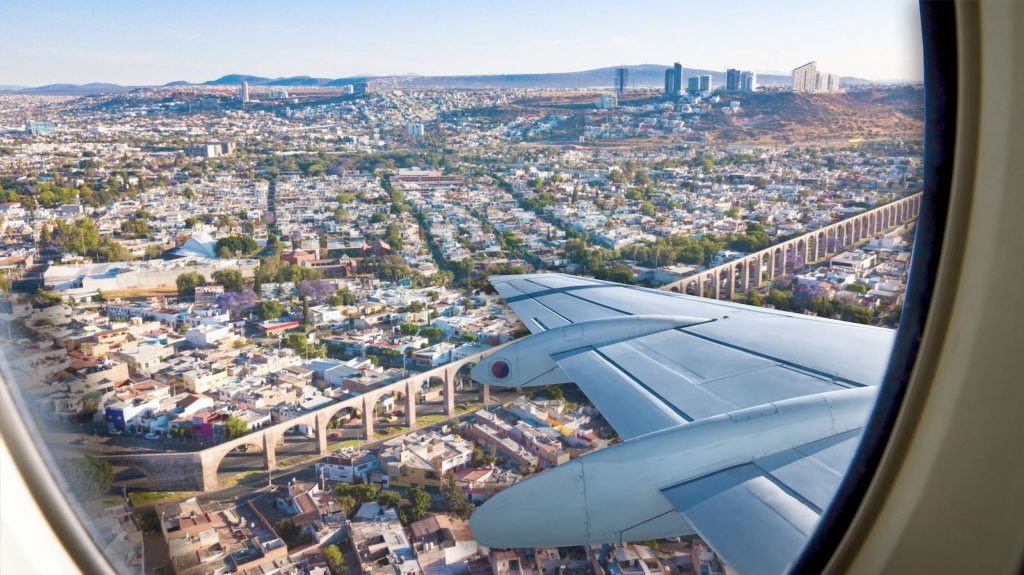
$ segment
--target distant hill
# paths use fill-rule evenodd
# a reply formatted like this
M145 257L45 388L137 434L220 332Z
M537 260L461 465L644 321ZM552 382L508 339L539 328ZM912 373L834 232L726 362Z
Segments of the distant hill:
M44 95L74 95L79 96L105 94L127 92L136 88L106 83L89 83L80 85L72 84L53 84L36 87L17 89L15 93L23 94Z
M375 81L387 86L415 88L483 89L490 88L522 89L569 88L608 88L612 87L616 66L581 71L553 73L443 76L421 76L413 74L398 76L377 76L367 75L336 78L297 76L272 78L242 74L228 74L216 79L198 83L179 81L167 83L164 87L238 85L246 81L252 86L282 86L330 87L345 85L360 81ZM0 86L0 90L8 90L23 94L88 95L125 92L136 88L106 83L79 84L58 84L29 88L13 86ZM661 88L664 84L664 72L668 65L644 64L625 66L629 71L629 86L641 88ZM684 68L684 77L710 74L716 87L725 84L725 71ZM785 86L790 84L789 75L758 74L758 83L765 86ZM844 76L841 80L847 86L869 84L868 80Z
M237 85L247 81L251 85L263 85L271 80L268 78L250 75L236 74L229 74L214 80L203 82L198 85L206 85L210 86L219 85Z
M366 80L366 77L351 77L331 79L306 76L299 76L272 78L239 74L229 74L215 80L204 82L200 85L214 86L229 85L237 85L247 81L251 86L307 86L314 87L347 85L359 81Z

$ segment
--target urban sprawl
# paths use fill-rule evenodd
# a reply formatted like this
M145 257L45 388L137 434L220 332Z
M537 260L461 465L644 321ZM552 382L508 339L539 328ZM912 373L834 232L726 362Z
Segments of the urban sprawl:
M844 85L812 62L794 70L790 86L759 86L756 73L729 69L721 87L707 74L687 78L680 64L665 70L664 87L636 87L627 68L616 70L606 89L454 89L405 87L399 82L356 81L339 86L179 85L86 96L0 95L0 335L8 379L19 383L19 408L35 425L108 555L126 572L375 575L452 575L719 573L726 567L699 537L574 548L490 549L477 545L467 525L474 506L513 483L620 440L574 385L529 390L488 389L469 378L469 366L527 331L486 282L488 275L556 271L874 325L898 326L914 228L913 218L878 217L866 227L857 216L920 193L922 182L921 91L917 86ZM757 256L741 277L706 273L806 234L810 238L781 265ZM855 222L836 235L811 234L845 220ZM891 107L890 123L872 114Z

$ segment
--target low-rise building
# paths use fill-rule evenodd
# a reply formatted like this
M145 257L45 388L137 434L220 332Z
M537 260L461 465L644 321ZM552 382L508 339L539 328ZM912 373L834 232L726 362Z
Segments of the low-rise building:
M361 575L415 575L423 571L415 557L415 552L399 520L377 521L348 522L349 539L358 556L359 562L358 568Z
M188 330L185 335L187 341L191 344L197 347L211 347L231 338L233 332L231 326L220 324L214 324L210 325L199 325Z
M459 565L477 556L479 552L479 548L464 520L447 514L433 514L419 521L412 523L409 528L420 565L426 570Z
M389 484L395 487L416 487L439 490L445 474L464 466L472 459L472 445L467 441L453 434L443 435L433 431L411 433L386 441L379 453L382 468L388 474Z
M348 483L360 482L365 483L374 482L373 479L380 478L382 469L376 455L368 450L351 447L347 447L336 451L316 463L316 477L329 481Z

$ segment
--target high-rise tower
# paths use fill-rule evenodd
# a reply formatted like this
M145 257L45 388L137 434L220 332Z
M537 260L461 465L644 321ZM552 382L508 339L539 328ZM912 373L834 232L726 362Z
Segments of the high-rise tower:
M616 93L621 95L625 90L628 84L628 68L624 67L620 67L615 70L614 88Z

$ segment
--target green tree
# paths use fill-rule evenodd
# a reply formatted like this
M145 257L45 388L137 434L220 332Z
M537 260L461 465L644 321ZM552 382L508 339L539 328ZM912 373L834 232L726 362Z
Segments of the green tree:
M164 251L163 247L157 244L150 244L145 249L144 257L146 260L150 260L159 258L163 255Z
M283 345L293 350L297 354L303 357L311 358L316 357L324 357L326 354L326 349L324 346L318 347L310 343L306 338L305 334L299 333L290 333L283 340Z
M256 314L260 319L265 321L275 319L282 316L284 313L284 308L277 300L262 300L256 307Z
M389 254L379 257L364 258L360 264L360 268L363 272L375 275L382 280L391 281L395 281L410 276L411 270L402 257L394 254Z
M399 511L400 518L404 524L408 524L419 520L423 518L428 510L430 505L430 497L428 493L422 489L417 487L412 487L406 493L407 504L402 507Z
M786 290L771 289L765 301L766 304L770 305L776 309L783 310L791 310L793 303L793 292Z
M400 327L400 331L402 335L406 336L410 336L415 335L420 331L418 326L414 324L410 323L403 323Z
M400 503L401 498L398 492L391 490L381 490L377 495L376 502L383 507L397 509Z
M845 308L842 315L843 319L847 321L863 324L870 324L873 316L873 310L865 306L851 305Z
M156 533L160 528L160 520L154 509L149 511L144 513L135 513L134 515L139 528L146 533Z
M282 271L285 267L279 257L274 256L264 258L256 270L254 280L257 285L265 283L272 283L284 281L282 276L281 278Z
M107 493L113 481L113 472L109 461L87 456L82 458L68 460L62 466L64 474L72 490L80 497L87 500L95 499Z
M221 428L221 434L227 439L235 439L244 435L249 432L248 424L242 419L233 415L232 414Z
M70 227L60 222L56 223L57 237L58 241L63 243L66 250L79 255L94 257L98 250L100 241L98 229L91 218L79 218Z
M350 495L338 495L336 491L335 496L335 501L340 511L348 517L356 508L358 504L357 500Z
M387 225L385 233L385 240L393 250L400 250L403 246L403 241L401 233L398 226L395 222L392 222Z
M121 233L125 236L132 238L139 238L148 237L153 232L147 220L134 217L123 222L121 226Z
M332 575L341 575L348 569L343 554L337 545L330 544L323 547L323 554Z
M555 386L545 389L546 396L553 400L564 400L564 391L560 387Z
M275 530L280 538L286 543L289 548L299 547L312 542L312 536L295 525L291 518L284 518L275 523Z
M333 493L336 500L340 497L351 497L355 502L354 507L373 500L377 497L379 489L378 485L369 483L353 484L338 483L333 488Z
M338 295L342 296L342 304L347 306L352 305L356 303L356 299L354 295L346 288L339 291Z
M35 293L32 298L32 304L36 307L44 308L53 306L61 303L63 300L62 296L51 292L48 292L40 288Z
M244 284L241 273L237 270L233 269L224 269L213 272L212 277L213 280L223 286L225 292L236 292L244 289Z
M745 304L759 307L763 307L765 302L764 298L762 297L760 293L754 290L749 290L746 295L745 300Z
M216 240L215 249L218 257L240 256L252 254L258 250L258 245L252 238L238 235L232 235Z
M205 285L205 279L195 271L191 271L180 274L176 279L177 292L180 297L194 297L196 287Z
M102 238L94 256L97 260L110 262L125 261L130 260L131 256L125 247L118 242L110 238Z
M442 494L448 511L453 515L462 519L468 519L472 512L473 507L468 501L462 489L461 484L453 472L446 475L441 487Z
M443 336L443 332L440 328L432 327L425 327L419 330L419 334L424 337L428 338L433 344L441 340Z
M472 453L472 458L470 464L475 467L487 466L496 463L498 458L494 455L486 452L479 445L474 445Z
M601 268L595 271L595 278L626 284L631 284L635 279L632 269L628 266L620 262L615 263L615 264Z

